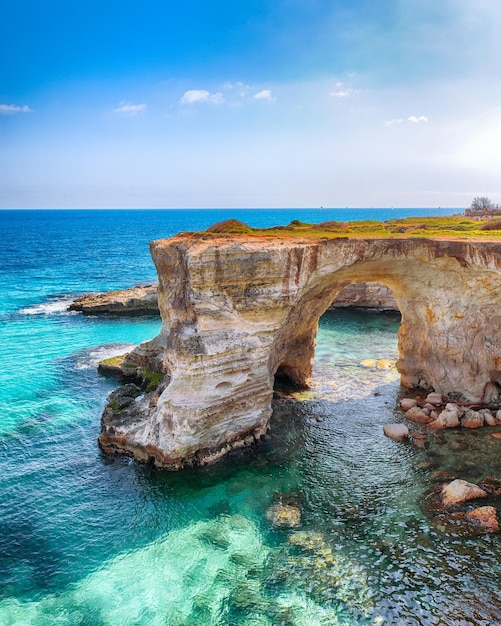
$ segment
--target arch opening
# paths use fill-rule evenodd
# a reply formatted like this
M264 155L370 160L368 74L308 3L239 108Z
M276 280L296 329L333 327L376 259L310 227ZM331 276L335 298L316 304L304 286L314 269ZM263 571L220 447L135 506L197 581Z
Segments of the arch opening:
M273 375L273 387L275 391L290 393L310 388L314 362L316 357L317 339L319 327L334 324L346 324L351 314L357 318L355 326L364 327L363 317L367 315L367 331L378 325L375 321L380 316L387 321L386 325L391 327L396 340L401 321L401 311L391 287L380 281L354 281L346 284L333 286L330 297L323 297L324 311L320 307L301 334L289 338L285 359L277 365ZM395 369L397 354L393 351L392 355L381 355L377 349L370 358L364 358L362 365L383 369ZM295 323L295 328L301 328L301 324ZM298 315L302 318L302 306ZM340 367L346 366L346 363L341 363ZM336 319L336 312L341 316ZM370 341L370 331L368 335Z

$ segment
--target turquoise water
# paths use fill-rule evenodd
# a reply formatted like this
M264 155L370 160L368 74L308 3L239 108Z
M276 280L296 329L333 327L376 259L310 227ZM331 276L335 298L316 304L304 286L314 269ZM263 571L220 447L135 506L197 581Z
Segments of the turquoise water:
M352 311L328 312L320 323L312 391L276 400L269 435L256 449L237 452L216 466L176 473L161 472L125 459L102 456L96 445L101 411L114 384L96 374L97 361L157 334L160 324L156 318L102 319L66 312L68 301L81 292L118 288L156 280L147 242L183 230L198 229L233 215L255 226L286 223L292 219L311 221L396 216L362 210L350 214L327 211L206 211L0 212L1 251L0 358L2 364L0 406L0 625L180 625L493 624L501 623L499 584L501 549L498 535L465 540L438 534L418 504L433 469L447 469L470 481L490 473L501 478L500 443L489 437L490 429L468 433L451 432L423 449L385 439L381 425L401 418L395 410L400 391L396 370L376 368L365 360L396 360L398 315ZM301 507L301 525L296 529L273 529L265 514L272 505L285 497Z

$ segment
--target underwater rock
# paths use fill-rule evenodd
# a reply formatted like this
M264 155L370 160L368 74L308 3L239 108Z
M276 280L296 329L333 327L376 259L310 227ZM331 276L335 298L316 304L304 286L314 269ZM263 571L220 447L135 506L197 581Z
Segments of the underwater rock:
M446 534L453 534L463 537L494 533L499 532L500 528L497 509L492 506L479 507L467 512L463 511L439 515L433 519L433 526L440 532Z
M278 494L275 496L276 502L266 510L266 517L273 527L278 528L295 528L301 524L301 508L299 498L294 494Z
M443 483L450 482L456 479L456 476L451 472L447 470L435 470L430 474L429 478L430 482L439 483Z
M324 599L330 601L334 598L350 609L361 612L366 617L372 614L374 607L372 596L367 579L367 574L359 564L333 551L323 534L312 531L296 531L289 536L288 540L290 545L300 552L299 556L291 553L289 560L291 567L288 573L289 580L297 585L304 584L304 579L308 580L311 591L320 601Z
M488 495L496 497L501 497L501 479L490 475L488 475L478 482L478 486L485 491Z
M301 522L301 510L293 506L281 504L280 503L271 506L266 513L267 520L275 527L293 528L299 526Z

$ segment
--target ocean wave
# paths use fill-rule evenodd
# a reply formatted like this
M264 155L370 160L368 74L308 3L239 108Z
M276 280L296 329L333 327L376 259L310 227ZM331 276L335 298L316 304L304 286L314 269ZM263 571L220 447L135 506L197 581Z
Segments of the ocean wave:
M137 344L123 342L119 343L105 344L82 351L77 354L74 369L80 370L96 369L100 361L130 352Z
M73 302L74 298L69 295L64 296L60 296L53 298L51 298L45 302L29 306L24 308L19 311L20 314L25 315L72 315L77 314L77 312L68 310L69 305Z

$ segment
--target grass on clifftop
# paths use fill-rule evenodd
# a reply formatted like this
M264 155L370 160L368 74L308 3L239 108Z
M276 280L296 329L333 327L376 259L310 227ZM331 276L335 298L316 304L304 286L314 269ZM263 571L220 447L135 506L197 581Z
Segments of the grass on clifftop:
M218 234L277 237L302 237L316 239L349 238L443 238L466 239L501 239L501 220L495 219L480 221L467 218L461 217L421 217L397 219L384 222L369 220L350 222L329 221L318 224L310 224L294 220L287 226L277 226L270 228L252 228L244 223L234 219L228 220L215 224L207 229L204 234Z

